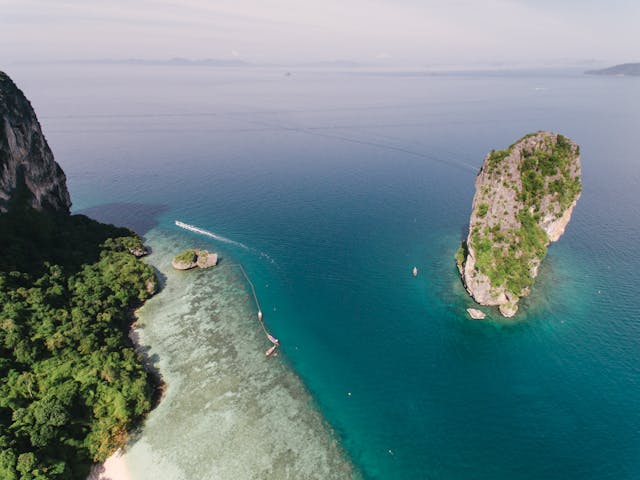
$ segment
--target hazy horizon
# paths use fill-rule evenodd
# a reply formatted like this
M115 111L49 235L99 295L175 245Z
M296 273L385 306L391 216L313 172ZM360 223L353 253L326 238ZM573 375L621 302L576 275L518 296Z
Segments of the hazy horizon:
M167 60L173 58L237 60L258 64L291 64L340 61L351 61L365 65L395 66L500 65L595 65L638 61L640 4L627 0L612 1L605 6L595 0L577 1L490 0L481 4L467 0L444 3L413 0L352 0L347 4L333 0L301 4L292 0L259 1L255 0L221 0L212 5L203 0L149 0L101 2L72 0L60 4L39 0L0 0L3 15L0 20L0 55L4 63L116 59Z

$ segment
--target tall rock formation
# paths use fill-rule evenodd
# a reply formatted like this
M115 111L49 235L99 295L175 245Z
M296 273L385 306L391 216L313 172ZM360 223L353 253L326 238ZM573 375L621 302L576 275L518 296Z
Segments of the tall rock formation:
M65 174L56 162L43 134L31 104L21 91L5 73L0 72L0 212L6 212L13 201L19 197L35 209L43 211L68 213L71 205L70 197L66 185Z
M538 132L525 136L505 150L491 151L485 158L475 182L476 190L472 206L468 237L456 254L456 261L466 289L479 305L499 305L502 315L509 317L516 313L519 299L529 294L540 265L550 242L557 241L564 232L581 192L581 170L578 145L561 135L547 132Z

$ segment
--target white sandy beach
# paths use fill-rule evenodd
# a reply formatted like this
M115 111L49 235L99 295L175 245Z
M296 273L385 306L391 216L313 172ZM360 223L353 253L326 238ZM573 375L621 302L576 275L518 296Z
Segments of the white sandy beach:
M119 450L110 457L103 463L94 466L87 480L132 480L132 478L123 455L121 451Z

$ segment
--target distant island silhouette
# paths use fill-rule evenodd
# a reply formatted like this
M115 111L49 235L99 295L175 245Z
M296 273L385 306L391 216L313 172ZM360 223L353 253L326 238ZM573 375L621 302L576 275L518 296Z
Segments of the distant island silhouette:
M602 69L590 70L585 72L585 74L592 75L624 76L640 76L640 63L623 63L625 64L620 64L610 67Z

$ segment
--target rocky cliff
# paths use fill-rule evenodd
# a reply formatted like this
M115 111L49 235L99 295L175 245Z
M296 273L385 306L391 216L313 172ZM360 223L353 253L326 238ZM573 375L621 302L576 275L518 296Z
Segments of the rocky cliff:
M68 213L71 203L69 194L67 190L65 174L56 162L43 134L38 121L31 105L22 92L5 73L0 72L0 212L6 212L12 202L20 198L38 210Z
M581 192L581 171L578 145L562 135L546 132L538 132L524 137L505 150L491 151L485 158L475 182L476 191L473 201L468 236L456 254L456 260L466 289L480 305L498 305L502 314L509 317L516 313L519 299L529 293L549 243L557 241L564 232Z

